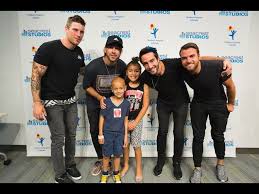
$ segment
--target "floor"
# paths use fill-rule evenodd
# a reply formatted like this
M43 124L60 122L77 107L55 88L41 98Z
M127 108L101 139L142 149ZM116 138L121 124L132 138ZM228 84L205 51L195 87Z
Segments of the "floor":
M4 150L5 152L12 161L10 165L4 165L2 160L0 160L0 183L54 183L54 173L50 157L26 157L26 150L22 149L18 150ZM259 154L237 154L237 158L225 158L225 164L229 179L228 183L259 183ZM189 183L189 177L192 171L193 165L192 158L183 158L182 165L183 176L181 180L175 180L172 174L172 160L168 157L161 176L157 177L153 175L152 170L156 162L156 158L143 158L143 169L144 183ZM91 168L96 160L96 158L76 158L77 166L82 175L82 179L75 182L80 183L98 183L100 178L99 176L92 176L90 172ZM205 183L219 183L218 182L215 176L215 158L204 158L202 163L203 167L203 173L202 182ZM130 158L130 167L128 172L125 177L122 178L123 183L135 183L135 163L134 158ZM113 183L112 177L108 182Z

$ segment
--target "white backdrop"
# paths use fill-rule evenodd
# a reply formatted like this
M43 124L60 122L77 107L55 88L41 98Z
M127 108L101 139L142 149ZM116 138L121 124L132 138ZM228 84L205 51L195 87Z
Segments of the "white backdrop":
M246 60L248 51L248 47L246 39L249 33L250 23L250 19L249 12L245 11L151 11L50 11L29 11L27 12L18 12L21 60L24 82L23 87L24 93L25 119L27 154L29 156L50 156L50 135L46 121L38 121L33 118L32 113L32 100L30 88L30 80L32 63L33 57L37 49L43 42L61 38L64 34L64 27L68 17L77 14L84 18L86 22L86 31L84 39L80 44L85 56L85 63L87 64L93 59L103 55L103 48L108 36L114 34L118 35L123 39L124 45L123 51L121 59L128 63L133 56L137 56L141 48L148 46L152 46L157 48L161 59L175 57L179 57L178 53L181 46L188 42L196 42L200 48L201 55L221 56L229 59L235 67L233 78L237 86L241 84L241 74L240 67ZM76 156L87 156L94 157L96 156L90 135L85 103L85 94L82 88L82 77L79 77L77 86L75 90L79 99L78 104L79 115L78 120L76 148ZM153 92L149 109L143 120L144 120L142 140L142 149L144 157L156 156L156 138L158 127L158 123L156 111L156 94ZM230 116L225 135L226 149L226 157L235 157L237 129L240 121L239 104L240 95L237 87L237 96L235 110ZM185 133L184 156L188 157L192 156L191 150L192 140L192 132L189 114L187 120L185 127ZM211 157L215 157L213 142L210 135L210 126L208 121L204 145L204 156ZM167 156L173 156L173 122L171 122L168 135L167 148ZM189 87L189 93L192 98L192 91ZM132 148L130 155L133 156Z

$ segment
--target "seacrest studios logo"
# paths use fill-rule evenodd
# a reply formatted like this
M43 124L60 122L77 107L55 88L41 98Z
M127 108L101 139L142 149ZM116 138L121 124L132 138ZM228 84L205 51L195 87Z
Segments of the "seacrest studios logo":
M21 34L22 37L37 37L35 38L42 37L51 37L51 33L50 29L38 29L40 30L32 29L23 29L22 33Z
M236 27L232 25L228 25L230 26L227 26L227 30L226 35L227 33L228 40L223 43L225 43L229 45L230 46L238 46L240 43L241 42L237 41L237 37L238 31Z
M248 16L249 15L248 11L220 11L219 14L219 16L242 16L240 17Z
M202 18L203 20L203 17L199 15L200 14L196 11L192 11L188 13L191 13L187 15L186 18L188 20L191 22L197 22L201 20Z
M110 36L112 35L116 35L123 39L127 39L131 38L131 34L130 30L120 31L103 31L105 30L101 31L101 38L105 38L105 39Z
M194 39L205 40L209 39L209 32L180 32L182 33L178 36L182 39Z
M46 120L41 121L39 120L34 119L32 120L28 120L27 122L27 126L44 126L48 125Z
M145 139L147 140L142 140L141 143L142 146L156 146L157 145L157 141L155 140L149 139Z
M45 138L41 135L38 133L36 136L37 142L42 146L44 146L44 142Z
M84 139L82 140L76 140L76 146L89 146L93 145L92 141L88 139Z
M234 141L232 140L226 140L225 142L225 146L228 147L234 147ZM214 147L214 143L213 140L210 140L207 144L208 147Z
M242 56L221 56L226 59L227 59L233 64L243 64L244 62L244 57Z
M140 14L153 15L169 15L172 13L169 11L140 11Z
M157 45L164 40L160 39L159 40L159 35L158 35L160 31L161 30L157 27L159 26L154 23L151 23L149 26L149 35L150 39L149 37L148 42L150 42L151 45Z

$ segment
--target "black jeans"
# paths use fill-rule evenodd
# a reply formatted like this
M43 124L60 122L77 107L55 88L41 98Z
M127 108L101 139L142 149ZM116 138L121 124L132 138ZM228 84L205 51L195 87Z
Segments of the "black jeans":
M199 103L191 103L191 120L193 132L193 143L192 145L193 159L195 167L201 167L202 158L203 150L203 144L205 133L207 117L209 116L210 123L211 127L211 135L214 142L214 147L216 155L218 159L224 159L225 154L225 150L224 133L225 132L229 113L226 106L226 103L217 104Z
M98 141L99 129L99 120L100 108L92 109L88 109L87 107L87 113L90 126L90 132L92 140L95 150L97 154L98 159L102 159L103 158L102 149L102 145L100 145Z
M62 105L56 105L45 108L47 113L47 117L46 117L50 131L51 135L51 156L53 163L55 173L55 177L57 178L64 174L66 170L65 169L75 164L74 158L75 154L75 150L76 130L78 121L78 117L77 104L73 103L74 104ZM63 149L64 145L65 157L65 162L64 164Z
M165 161L166 153L167 137L169 125L169 120L171 113L173 113L174 129L173 128L174 140L174 148L173 163L180 163L182 155L184 143L184 127L186 120L188 108L188 103L184 103L179 105L180 106L171 107L167 105L160 102L157 106L157 110L158 116L159 126L157 138L157 143L158 161L157 161L159 165L163 166Z

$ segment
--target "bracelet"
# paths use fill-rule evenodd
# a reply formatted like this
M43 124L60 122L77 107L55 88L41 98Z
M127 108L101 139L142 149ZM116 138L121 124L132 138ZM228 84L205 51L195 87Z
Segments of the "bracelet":
M102 135L98 135L98 139L101 139L99 140L104 139L104 136Z

